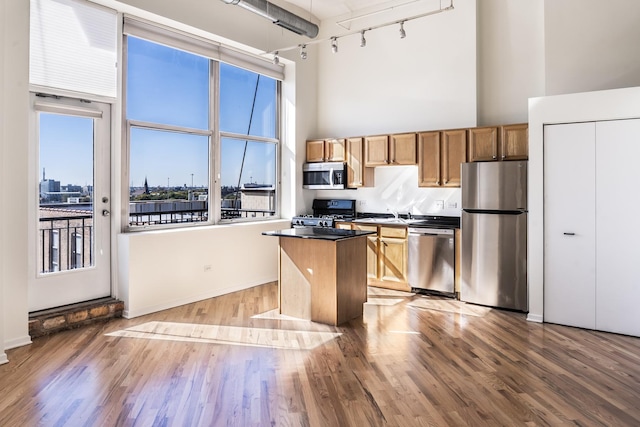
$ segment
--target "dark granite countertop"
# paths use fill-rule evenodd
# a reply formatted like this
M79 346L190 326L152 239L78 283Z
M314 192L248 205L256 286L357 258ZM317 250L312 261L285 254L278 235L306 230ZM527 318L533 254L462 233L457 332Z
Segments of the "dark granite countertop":
M264 232L261 234L269 236L286 237L313 239L331 240L335 241L348 238L363 236L376 233L371 231L353 230L317 227L302 227L300 228L294 228Z
M448 216L424 215L418 215L408 218L404 215L398 218L391 215L379 214L360 214L354 219L348 222L354 222L362 224L395 225L414 227L447 229L460 228L460 217Z

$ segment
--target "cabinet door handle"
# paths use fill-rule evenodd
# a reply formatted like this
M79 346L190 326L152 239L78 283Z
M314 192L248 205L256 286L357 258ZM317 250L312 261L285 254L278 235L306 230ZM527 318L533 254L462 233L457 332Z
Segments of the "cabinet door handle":
M575 236L575 233L573 232L564 232L563 234L567 236Z

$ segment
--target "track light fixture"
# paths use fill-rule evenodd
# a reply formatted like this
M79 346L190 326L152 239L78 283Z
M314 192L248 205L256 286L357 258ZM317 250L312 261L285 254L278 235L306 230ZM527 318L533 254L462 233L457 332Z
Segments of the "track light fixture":
M337 37L332 37L331 40L331 48L333 53L337 53L338 51Z
M399 24L399 35L401 39L406 38L406 32L404 28L405 22L449 11L454 9L454 0L449 0L449 6L442 7L442 3L439 8L431 10L418 14L365 28L350 30L344 34L336 35L323 39L316 39L304 44L297 44L287 47L280 48L276 51L266 52L274 55L273 60L274 64L279 64L279 52L292 50L298 48L300 49L300 56L303 60L307 59L307 53L306 49L307 45L330 41L331 49L333 53L338 53L338 39L344 37L360 34L360 47L366 47L366 43L365 32L375 30L389 26ZM338 22L336 23L346 29L342 24L351 21L392 9L396 6L394 6L384 10L365 14L354 18ZM268 2L265 0L221 0L226 3L235 4L242 2L248 3L255 2ZM419 0L408 0L404 5L415 2Z

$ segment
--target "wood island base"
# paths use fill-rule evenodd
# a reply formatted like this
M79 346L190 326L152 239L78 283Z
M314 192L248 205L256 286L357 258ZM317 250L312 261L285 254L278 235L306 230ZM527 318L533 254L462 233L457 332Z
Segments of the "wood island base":
M363 305L367 300L367 281L366 236L359 236L336 240L308 239L280 236L279 241L279 285L280 313L286 315L331 325L338 325L361 316L363 312Z

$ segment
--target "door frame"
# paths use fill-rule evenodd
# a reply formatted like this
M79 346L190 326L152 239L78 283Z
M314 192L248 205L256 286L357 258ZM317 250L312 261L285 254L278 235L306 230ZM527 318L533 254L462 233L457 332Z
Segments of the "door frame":
M113 125L112 104L100 101L87 101L83 99L39 94L32 92L30 96L29 122L28 213L29 226L28 231L28 308L30 312L114 295L114 282L113 261L114 257L113 218L110 214L104 217L105 221L97 221L103 218L101 213L104 208L110 213L113 205L112 167L113 163L112 149L114 132ZM39 231L39 160L40 154L39 113L49 113L96 119L100 117L99 125L94 125L94 145L93 156L94 180L93 198L94 220L93 228L95 236L94 244L96 252L94 266L87 268L44 274L39 271L38 247ZM63 296L53 303L43 302L41 293L43 284L50 282L51 286L69 280L78 282L99 278L102 282L100 289L87 297ZM107 202L102 200L106 193ZM52 289L50 297L56 293Z

